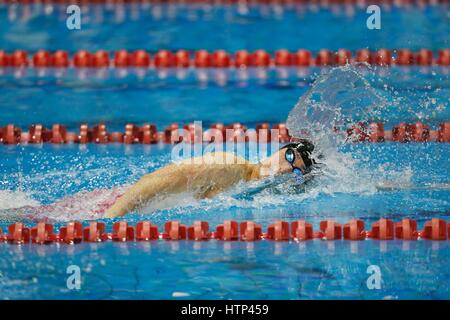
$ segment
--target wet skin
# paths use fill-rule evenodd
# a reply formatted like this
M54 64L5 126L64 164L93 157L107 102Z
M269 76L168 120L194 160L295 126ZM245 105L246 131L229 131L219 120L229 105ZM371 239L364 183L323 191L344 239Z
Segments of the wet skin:
M123 196L119 198L105 214L106 217L115 217L124 215L144 205L157 196L187 192L193 192L197 198L210 198L226 190L241 181L259 180L271 176L292 172L293 166L305 171L306 167L300 155L296 150L295 162L291 165L285 158L286 149L282 149L255 165L242 158L228 153L209 153L200 157L189 159L168 165L142 177L139 181L127 189Z

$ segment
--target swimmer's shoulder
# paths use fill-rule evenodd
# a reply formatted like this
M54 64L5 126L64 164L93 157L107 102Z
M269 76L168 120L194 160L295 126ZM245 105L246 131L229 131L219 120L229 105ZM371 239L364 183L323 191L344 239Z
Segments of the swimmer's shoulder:
M186 159L178 163L182 165L198 165L204 168L208 165L217 169L226 171L229 170L242 172L239 174L246 180L254 180L260 178L259 169L259 165L251 163L244 158L233 153L227 152L209 152L199 157L192 158Z
M226 152L208 152L201 156L190 158L185 159L176 163L182 165L188 164L201 165L227 165L242 164L246 164L249 162L242 157L236 155L232 153Z
M207 152L203 157L206 163L210 162L214 164L225 165L243 164L247 164L248 162L246 159L233 153L227 152Z

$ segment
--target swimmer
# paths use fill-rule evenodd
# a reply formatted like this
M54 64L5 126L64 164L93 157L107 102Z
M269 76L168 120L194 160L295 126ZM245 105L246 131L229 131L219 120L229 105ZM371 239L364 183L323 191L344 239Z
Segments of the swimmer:
M312 154L314 146L306 140L299 140L299 143L291 143L283 147L271 156L257 164L250 163L242 158L228 153L210 153L198 158L171 164L144 176L135 185L115 187L111 189L96 189L91 191L85 190L72 195L68 195L51 204L37 205L0 209L0 220L15 222L19 219L38 221L65 221L75 214L80 219L94 220L106 217L117 217L144 207L152 201L155 205L164 204L164 198L185 192L189 192L199 198L210 198L228 189L242 181L254 181L267 179L255 189L250 186L240 193L238 197L245 197L284 180L286 173L293 173L292 178L294 192L304 191L305 182L312 180L315 175L321 173L320 155ZM437 183L422 185L416 185L409 183L384 182L375 187L379 192L395 192L403 190L450 190L450 183ZM200 160L200 164L196 164L194 160Z
M259 163L253 164L233 154L221 152L205 154L201 157L182 161L168 165L142 177L137 183L128 188L125 192L105 213L105 217L115 217L122 216L144 205L151 200L158 196L186 192L193 192L196 198L211 198L224 191L241 181L252 181L283 174L293 172L301 183L308 180L308 175L316 162L312 156L314 145L307 140L301 139L296 142L285 145L281 149Z

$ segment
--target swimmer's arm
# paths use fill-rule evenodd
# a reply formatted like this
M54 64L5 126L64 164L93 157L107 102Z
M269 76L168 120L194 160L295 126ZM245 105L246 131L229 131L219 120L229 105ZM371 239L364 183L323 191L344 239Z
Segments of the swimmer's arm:
M187 172L183 172L178 168L173 165L143 176L137 183L132 186L115 202L113 206L106 211L105 217L113 217L122 216L131 211L133 211L159 194L168 193L182 192L186 179Z
M195 192L198 198L211 198L241 180L251 180L259 178L259 167L246 163L242 165L210 165L206 164L198 165L181 165L173 164L146 175L140 179L137 183L129 188L122 197L120 197L112 207L106 211L105 217L114 217L121 216L140 207L158 195L179 193L187 191L191 191Z

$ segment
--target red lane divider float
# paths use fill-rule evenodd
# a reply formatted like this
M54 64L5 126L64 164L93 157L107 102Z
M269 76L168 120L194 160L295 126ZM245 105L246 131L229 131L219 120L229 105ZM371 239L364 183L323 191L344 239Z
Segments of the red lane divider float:
M368 125L360 123L351 127L347 132L350 140L354 142L382 142L386 141L405 142L427 142L429 141L450 142L450 122L440 123L438 130L431 130L429 126L419 122L413 124L401 123L393 127L392 130L385 130L383 123L371 123Z
M103 50L92 52L81 50L75 53L70 57L68 52L61 50L53 52L42 50L32 53L20 50L8 53L0 49L0 67L12 67L16 68L27 67L45 68L50 67L64 68L68 67L83 68L107 68L112 67L121 68L132 67L147 68L151 67L156 68L228 68L232 67L236 68L257 67L263 68L276 67L298 67L344 65L349 63L362 62L374 65L385 66L397 65L402 66L410 66L414 65L425 66L437 65L442 66L450 66L450 49L444 48L434 52L429 49L421 49L415 53L409 49L399 49L395 50L383 49L376 51L370 51L366 49L357 50L354 55L348 49L341 49L334 51L327 49L322 49L315 54L305 49L300 49L294 52L283 49L276 51L272 54L265 50L258 50L251 52L242 49L232 53L221 50L210 52L206 50L191 51L181 50L174 52L162 50L152 54L144 50L138 50L131 52L124 50L110 52Z
M195 221L192 225L187 227L178 221L170 221L165 223L163 232L159 232L158 227L148 221L139 221L135 227L131 226L125 221L115 222L112 226L112 232L107 234L105 223L101 222L91 222L84 229L81 222L70 222L59 229L59 233L55 233L53 225L42 221L30 229L22 223L18 222L10 225L5 235L0 228L0 241L16 244L47 244L59 242L69 244L76 244L82 242L95 242L114 241L118 242L137 241L169 240L176 241L182 240L203 241L214 239L222 241L256 241L260 240L281 241L305 241L315 239L330 240L348 240L355 241L371 239L376 240L416 240L420 239L440 241L450 239L450 223L443 219L435 218L425 222L422 230L417 230L417 221L406 218L396 223L389 219L382 218L371 225L371 229L366 232L364 221L358 219L354 219L343 225L331 220L320 221L319 230L314 232L313 225L303 220L290 222L279 220L268 226L264 234L260 225L252 221L239 222L231 220L227 220L217 226L214 232L210 232L208 221Z
M93 143L100 144L115 143L132 144L177 143L184 141L189 143L212 142L264 142L277 141L284 143L296 140L290 136L285 124L276 124L271 127L268 123L257 124L254 130L248 129L245 125L238 123L227 125L220 123L212 124L208 130L197 130L195 124L188 124L182 127L175 123L166 127L164 131L158 132L156 126L152 124L146 124L139 126L132 124L127 124L122 132L108 132L105 123L90 127L86 124L81 124L78 133L68 132L65 126L60 124L55 124L49 129L40 124L31 125L28 131L24 131L12 124L0 128L0 144L39 144L43 143L62 144L71 143L80 144ZM373 123L367 124L359 123L348 129L346 133L350 142L383 142L387 141L402 142L427 142L431 141L444 142L450 142L450 122L441 123L436 130L431 130L428 125L419 122L414 124L401 123L395 126L390 130L385 130L383 123Z

